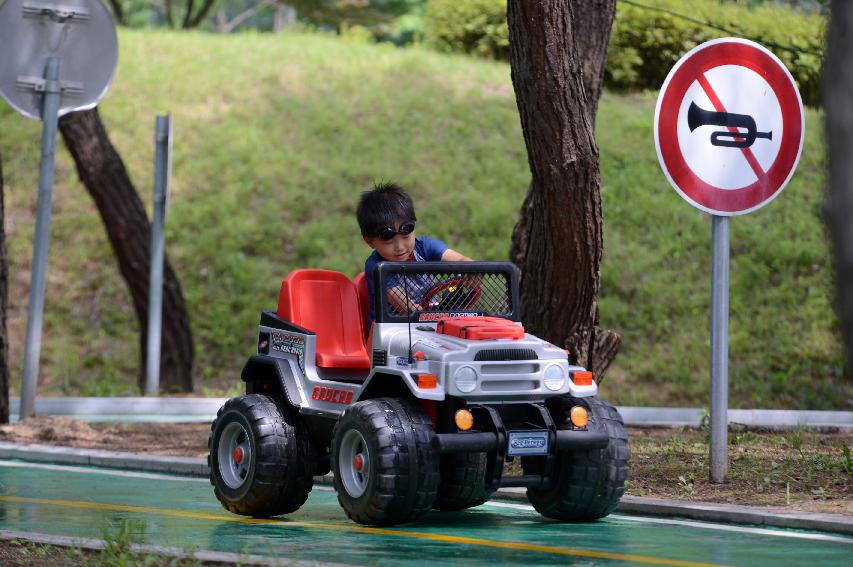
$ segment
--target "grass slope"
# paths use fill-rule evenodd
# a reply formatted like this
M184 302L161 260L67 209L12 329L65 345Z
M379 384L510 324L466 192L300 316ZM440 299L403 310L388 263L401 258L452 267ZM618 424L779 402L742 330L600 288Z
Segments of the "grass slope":
M358 194L376 180L398 180L410 189L418 206L420 232L443 239L462 252L480 259L506 259L511 232L530 177L507 65L419 50L355 44L317 35L214 35L152 31L121 31L119 74L101 106L102 117L144 200L150 207L153 161L153 122L157 113L172 113L175 124L172 192L167 224L167 249L189 302L197 355L196 384L203 393L239 392L238 371L253 347L259 310L274 306L281 277L296 267L323 267L356 274L368 252L359 236L353 213ZM707 404L710 219L680 200L658 168L651 131L655 95L604 95L599 108L598 126L606 220L601 323L622 333L625 345L603 385L603 394L619 404ZM767 208L732 222L731 406L843 408L853 396L849 383L843 380L839 331L830 305L832 273L820 212L824 154L817 112L808 112L806 146L797 175L781 197ZM58 154L42 366L42 393L133 394L138 358L138 326L95 207L78 181L69 155L61 148ZM0 145L5 173L11 285L9 323L14 388L22 361L37 181L39 125L0 105Z

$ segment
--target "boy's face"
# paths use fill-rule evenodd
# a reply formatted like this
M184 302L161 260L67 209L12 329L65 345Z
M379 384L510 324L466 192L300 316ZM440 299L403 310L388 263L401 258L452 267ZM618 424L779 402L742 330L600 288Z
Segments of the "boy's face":
M363 236L364 241L372 248L377 251L382 258L388 261L404 262L408 260L414 248L415 240L414 226L408 234L399 234L402 225L406 225L410 221L401 221L394 224L393 229L395 233L392 238L386 240L378 236Z

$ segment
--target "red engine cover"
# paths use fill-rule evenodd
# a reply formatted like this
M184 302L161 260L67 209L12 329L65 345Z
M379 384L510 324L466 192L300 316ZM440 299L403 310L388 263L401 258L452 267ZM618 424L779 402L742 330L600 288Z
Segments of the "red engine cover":
M507 319L496 317L444 317L438 320L436 329L438 333L470 340L489 340L500 339L519 340L524 338L524 327Z

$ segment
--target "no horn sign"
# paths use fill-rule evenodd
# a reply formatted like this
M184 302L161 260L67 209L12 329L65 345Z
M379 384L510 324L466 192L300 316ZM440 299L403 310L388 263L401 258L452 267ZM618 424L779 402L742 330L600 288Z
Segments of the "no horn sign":
M692 205L713 215L730 216L748 213L765 205L779 194L793 175L800 157L804 133L804 117L801 99L794 80L782 62L765 48L751 41L734 38L724 38L703 43L684 55L668 74L657 100L654 127L656 149L662 169L675 190Z

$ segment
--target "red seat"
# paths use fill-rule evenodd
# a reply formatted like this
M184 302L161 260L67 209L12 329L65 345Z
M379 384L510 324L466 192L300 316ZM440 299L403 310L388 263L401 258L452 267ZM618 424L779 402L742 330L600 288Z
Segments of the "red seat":
M366 278L364 272L360 272L353 280L353 282L356 286L362 320L365 324L367 322L369 314L369 298ZM369 334L368 330L365 327L365 335Z
M279 316L316 333L316 365L325 368L369 369L372 364L363 341L364 319L362 319L356 285L344 275L334 271L314 269L292 271L282 282L279 298L278 311Z

